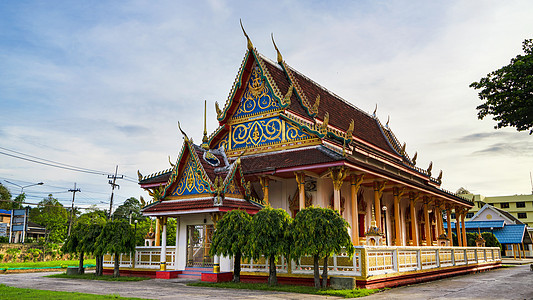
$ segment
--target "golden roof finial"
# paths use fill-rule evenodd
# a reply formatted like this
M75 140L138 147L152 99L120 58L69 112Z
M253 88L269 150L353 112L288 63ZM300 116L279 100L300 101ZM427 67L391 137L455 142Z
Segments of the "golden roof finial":
M207 101L205 99L204 104L204 127L202 143L201 147L207 150L209 149L208 140L206 125L206 105Z
M178 123L178 127L182 134L183 134L184 138L185 141L188 142L189 142L189 139L185 132L181 129L179 120Z
M431 175L431 173L433 165L432 161L431 161L427 170L427 172L429 175L430 177Z
M271 33L271 35L272 41L276 51L277 51L277 60L279 64L281 64L283 60L282 56L274 40L273 33Z
M389 128L390 116L389 114L386 124L386 127Z
M375 108L375 109L373 113L374 118L375 117L377 112L378 106L377 102Z
M401 153L399 154L404 155L406 148L406 143L404 142L403 146L402 144Z
M412 159L413 164L416 165L417 156L417 152L416 151Z
M442 180L443 172L441 169L440 172L437 178L438 181L441 181Z
M250 51L253 50L253 45L243 26L242 24L242 20L240 18L240 24L243 32L247 40L247 46Z

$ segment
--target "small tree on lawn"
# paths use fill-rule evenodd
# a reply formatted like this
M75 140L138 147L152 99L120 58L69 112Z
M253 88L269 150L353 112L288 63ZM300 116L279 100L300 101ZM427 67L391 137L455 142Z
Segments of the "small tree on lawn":
M79 253L79 265L78 274L82 274L83 272L84 254L85 250L84 249L82 240L86 233L86 225L79 224L72 230L71 234L63 245L61 251L65 253Z
M218 255L223 255L225 256L234 255L234 267L233 282L240 282L240 278L241 260L243 248L246 246L249 234L249 227L252 219L249 214L242 210L232 210L225 214L221 220L216 225L216 230L213 236L211 245L210 254L211 256Z
M274 209L268 206L252 217L246 253L252 258L257 260L263 255L269 262L269 272L268 283L271 285L277 285L276 268L276 261L278 256L287 253L290 245L288 241L290 237L289 231L289 227L292 220L286 211L282 209Z
M87 229L81 241L83 248L86 253L91 253L95 255L96 261L96 275L101 276L103 272L103 253L98 252L97 240L100 235L101 234L105 224L93 224L89 225L85 225Z
M97 247L97 253L102 255L106 253L114 254L114 270L113 277L119 277L120 275L119 271L120 257L120 253L129 253L135 250L135 240L134 233L131 227L131 225L124 221L113 221L107 223L98 237L96 241Z
M298 212L291 226L291 230L293 243L292 250L293 257L296 259L304 255L310 255L313 257L314 271L314 282L316 288L320 288L319 267L319 259L324 258L322 280L323 278L322 286L327 287L327 280L328 260L330 255L339 254L343 251L343 246L350 257L355 252L349 236L347 228L349 227L348 223L340 216L338 212L327 208L309 207Z

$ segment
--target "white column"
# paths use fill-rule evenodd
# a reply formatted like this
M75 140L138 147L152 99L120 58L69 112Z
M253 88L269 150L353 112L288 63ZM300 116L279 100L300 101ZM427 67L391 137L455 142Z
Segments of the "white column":
M166 221L167 221L166 217L162 217L161 219L162 227L161 250L160 263L160 270L162 271L166 271L166 250L167 240L166 242L167 236L167 226Z
M178 217L176 217L176 237L175 248L174 267L175 270L178 270L178 262L179 252L178 254L179 246L179 240L180 222L180 218Z

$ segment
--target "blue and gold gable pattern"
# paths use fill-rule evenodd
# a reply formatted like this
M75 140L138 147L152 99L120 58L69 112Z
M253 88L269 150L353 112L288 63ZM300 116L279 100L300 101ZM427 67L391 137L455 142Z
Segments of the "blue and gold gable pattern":
M260 70L256 66L253 70L244 93L241 99L238 107L232 118L234 119L247 117L271 111L281 109L281 108L277 99L273 97L272 93L269 88L261 77Z
M238 187L235 177L230 181L230 182L226 189L225 194L226 197L245 198L241 192Z
M173 197L180 196L184 196L196 194L204 194L210 192L210 188L208 182L208 180L205 176L200 170L201 166L200 166L189 156L188 160L180 179L177 184L174 190L168 195Z

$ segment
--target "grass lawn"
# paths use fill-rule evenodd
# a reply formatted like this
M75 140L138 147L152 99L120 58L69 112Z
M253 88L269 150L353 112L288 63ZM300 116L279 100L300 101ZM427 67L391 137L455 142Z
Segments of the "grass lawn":
M20 262L0 263L0 269L13 268L45 268L60 267L75 266L79 266L79 260L59 260L57 261L33 262L27 261L29 262ZM95 259L84 259L84 265L95 265Z
M322 295L337 296L347 298L354 298L368 296L381 290L378 289L363 289L345 290L323 289L318 290L313 287L303 286L287 285L269 286L268 284L260 283L242 283L224 282L220 283L198 282L193 283L189 283L188 286L204 287L227 288L239 289L260 290L277 291L297 293Z
M38 290L22 288L11 287L1 284L0 285L0 291L1 299L54 299L63 300L78 299L141 299L139 298L130 298L122 297L115 295L102 295L88 294L72 292L64 292L54 291Z
M77 275L68 275L65 273L61 273L63 274L55 274L46 276L46 277L59 278L81 279L90 280L116 281L140 281L152 279L148 277L129 277L123 276L116 278L115 278L111 275L107 275L97 276L93 273L89 274Z

